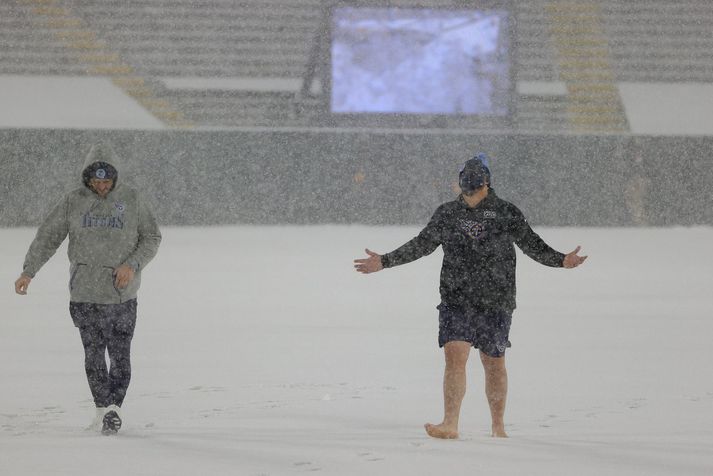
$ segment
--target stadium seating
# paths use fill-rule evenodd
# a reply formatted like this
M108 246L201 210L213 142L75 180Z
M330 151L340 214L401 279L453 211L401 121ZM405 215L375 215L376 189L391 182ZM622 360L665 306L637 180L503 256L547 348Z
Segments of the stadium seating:
M318 124L324 102L309 93L314 69L320 66L317 48L325 28L327 2L313 0L155 0L111 2L99 0L8 0L0 5L0 75L107 76L161 120L174 127L309 126ZM620 82L713 82L713 2L706 0L639 0L617 1L534 0L513 2L515 96L512 127L517 131L534 132L565 131L588 132L606 131L627 132L628 126L616 86ZM400 0L388 5L444 7L455 2L442 0Z

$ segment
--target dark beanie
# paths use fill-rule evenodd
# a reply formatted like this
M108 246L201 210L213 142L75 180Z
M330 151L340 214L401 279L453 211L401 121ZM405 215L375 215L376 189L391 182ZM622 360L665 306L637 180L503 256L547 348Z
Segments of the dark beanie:
M109 179L114 181L112 188L116 185L116 181L118 177L118 172L114 166L106 162L97 161L91 164L85 168L82 174L83 182L85 186L89 187L89 181L94 178L99 179Z
M465 163L459 174L459 186L464 193L470 193L485 185L490 185L491 181L490 171L487 164L488 160L487 156L483 153L479 153L473 158L465 162Z

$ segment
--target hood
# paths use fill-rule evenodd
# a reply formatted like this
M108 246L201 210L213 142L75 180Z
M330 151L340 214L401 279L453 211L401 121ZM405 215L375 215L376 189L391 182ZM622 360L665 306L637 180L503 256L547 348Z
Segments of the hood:
M113 150L112 148L105 144L98 144L92 146L84 161L80 175L81 180L83 185L88 187L89 176L88 173L88 168L98 162L102 162L111 165L116 171L113 188L117 186L120 170L121 172L120 160L118 156Z

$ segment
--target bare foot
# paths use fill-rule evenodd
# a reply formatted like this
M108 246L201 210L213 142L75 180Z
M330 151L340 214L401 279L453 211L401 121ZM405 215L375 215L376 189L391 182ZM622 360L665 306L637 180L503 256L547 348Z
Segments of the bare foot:
M425 423L424 427L428 435L434 438L447 439L457 439L459 435L458 434L457 428L448 427L443 424L435 425L429 423Z
M508 438L508 436L505 431L503 426L493 426L491 435L492 437L501 438Z

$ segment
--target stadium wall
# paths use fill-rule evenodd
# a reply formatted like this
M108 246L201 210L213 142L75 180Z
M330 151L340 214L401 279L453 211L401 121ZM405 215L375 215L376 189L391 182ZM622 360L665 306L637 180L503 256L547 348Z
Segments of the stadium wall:
M661 226L713 224L713 164L707 152L713 149L712 137L573 136L563 135L473 135L428 131L424 132L362 131L107 131L4 129L0 131L0 226L35 226L64 192L79 184L79 169L90 146L98 141L109 143L126 162L119 179L138 187L154 205L160 222L169 225L365 223L369 224L424 224L438 204L456 197L453 187L460 167L478 149L490 154L495 188L500 196L517 204L535 226L619 226L640 225ZM638 154L643 162L633 160Z

